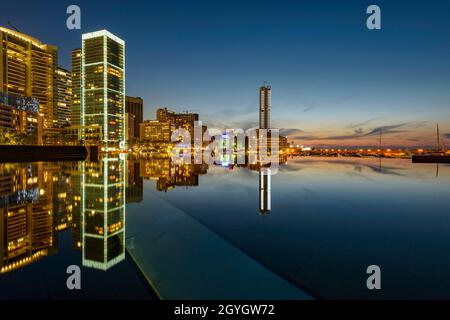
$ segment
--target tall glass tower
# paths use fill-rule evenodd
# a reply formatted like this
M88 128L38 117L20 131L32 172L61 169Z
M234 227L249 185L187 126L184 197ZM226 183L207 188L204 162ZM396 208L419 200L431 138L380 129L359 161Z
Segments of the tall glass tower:
M271 97L271 87L272 86L264 84L266 85L260 87L260 100L259 121L259 129L269 129L270 127L270 119Z
M82 35L81 73L81 124L83 128L94 126L101 126L102 130L100 145L106 151L113 151L117 149L125 148L125 132L126 128L125 119L125 44L123 40L105 30L89 33Z

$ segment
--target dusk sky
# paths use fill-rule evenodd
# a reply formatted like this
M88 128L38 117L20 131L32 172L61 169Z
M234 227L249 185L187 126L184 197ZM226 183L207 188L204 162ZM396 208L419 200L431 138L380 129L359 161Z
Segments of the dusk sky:
M199 113L202 121L210 127L255 127L258 122L258 88L267 80L272 86L272 126L280 128L292 140L304 145L377 145L379 130L383 127L384 145L431 145L435 143L435 126L439 122L446 145L450 146L450 1L225 1L46 1L4 2L0 14L0 25L8 28L8 20L22 32L59 47L59 65L71 69L70 52L81 45L81 34L105 28L126 41L126 94L143 97L145 106L144 119L154 118L156 108L162 106L178 111L188 110ZM82 12L82 29L73 31L66 29L66 7L71 4L79 4ZM382 30L369 31L366 27L366 8L371 4L380 5L382 14Z

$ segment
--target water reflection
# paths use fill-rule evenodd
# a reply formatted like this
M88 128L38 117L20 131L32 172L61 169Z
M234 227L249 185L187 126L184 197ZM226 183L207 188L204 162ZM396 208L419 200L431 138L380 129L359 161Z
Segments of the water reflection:
M264 168L259 170L259 208L260 212L262 215L266 215L270 213L271 207L271 174L270 169L266 168Z
M166 192L175 188L176 187L184 186L186 188L199 185L199 175L203 175L207 173L208 165L204 163L200 164L186 163L181 161L175 164L169 156L158 156L154 157L150 157L140 161L140 168L141 174L145 179L156 180L156 190Z
M58 233L70 229L72 234L72 249L82 252L82 265L91 268L107 270L125 259L126 204L142 202L143 198L143 180L156 180L156 191L168 192L178 187L199 187L199 176L207 174L209 168L207 164L195 164L179 162L173 162L169 156L159 156L139 160L116 157L104 157L98 161L48 163L9 163L0 165L0 258L1 273L6 273L58 252ZM259 172L259 210L262 215L267 215L271 209L271 175L269 168L263 168L253 165L246 165L247 169ZM219 164L217 167L226 170ZM229 170L236 168L230 165Z
M129 237L136 234L136 224L154 225L146 221L159 210L165 215L166 211L154 203L152 197L156 197L190 216L254 259L299 287L305 286L321 293L323 297L334 296L339 297L340 291L326 282L312 276L313 268L330 268L326 274L335 274L334 261L340 261L339 250L360 243L369 243L380 253L380 258L402 265L401 259L391 258L389 246L372 244L386 237L403 249L403 237L414 235L417 239L432 242L434 250L444 245L418 227L428 225L447 231L446 216L437 213L449 211L447 203L450 165L413 164L406 160L385 159L319 158L297 158L281 166L278 175L270 176L270 169L251 165L199 165L171 161L170 157L158 155L140 160L110 157L94 162L34 163L0 164L0 273L6 274L62 251L58 242L60 232L71 232L72 248L80 253L79 265L100 270L108 270L125 260L126 220L126 204L130 204L128 220ZM355 255L338 265L356 270L370 258ZM151 205L143 203L144 194L152 200ZM158 234L158 228L144 231ZM261 246L268 239L272 239L270 245ZM264 217L273 212L267 219L260 219L258 212ZM144 179L155 183L147 183L144 191ZM396 221L389 225L382 221ZM308 260L314 250L313 260ZM430 255L426 261L434 261ZM350 283L351 279L341 279Z
M105 270L125 259L125 218L126 188L129 196L129 202L139 201L142 197L142 181L136 181L136 175L132 170L126 182L127 163L125 159L110 157L97 162L35 163L1 164L0 172L0 273L6 273L58 252L58 233L72 228L73 249L82 251L82 266Z
M125 205L126 201L125 180L126 164L125 160L118 157L103 158L100 162L86 162L82 164L81 185L82 189L81 193L82 239L82 262L83 266L106 270L125 259Z
M63 175L58 173L54 165L45 166L41 164L31 165L16 165L6 164L1 167L0 180L0 273L6 273L34 262L45 256L53 254L57 251L57 246L55 233L65 228L71 220L71 207L64 205L67 198L67 192L59 189L61 180L66 179ZM56 214L54 209L61 210Z

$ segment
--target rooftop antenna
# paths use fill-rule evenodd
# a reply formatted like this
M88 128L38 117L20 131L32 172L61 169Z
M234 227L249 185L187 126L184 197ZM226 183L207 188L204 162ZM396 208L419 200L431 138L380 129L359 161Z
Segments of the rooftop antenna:
M7 21L8 26L9 26L18 32L20 32L14 25L13 26L10 20Z

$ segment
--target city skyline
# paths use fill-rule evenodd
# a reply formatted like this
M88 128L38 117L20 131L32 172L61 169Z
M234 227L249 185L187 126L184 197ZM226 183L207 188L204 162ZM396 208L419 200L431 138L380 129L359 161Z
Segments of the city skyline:
M171 17L174 7L157 2L150 8L144 3L119 10L122 19L116 19L118 2L100 12L94 8L102 4L90 4L82 1L82 30L70 31L64 28L65 16L61 14L60 5L45 4L36 8L36 12L46 11L50 18L45 24L14 13L17 8L5 6L15 19L11 21L21 31L58 47L60 66L70 68L70 51L78 46L81 34L105 28L127 41L127 95L143 97L144 101L144 119L149 119L158 107L167 107L177 110L189 110L200 114L202 120L214 127L239 127L248 128L257 126L258 97L254 90L266 80L274 86L272 124L297 143L313 146L377 146L379 132L383 130L383 146L435 146L435 127L438 122L442 129L442 137L447 145L450 137L450 95L444 87L448 83L450 66L448 59L449 45L444 41L449 27L439 19L446 4L424 8L413 3L405 11L401 5L381 2L382 9L389 13L384 16L384 29L376 34L365 29L364 5L360 4L335 4L331 2L320 6L305 2L286 5L293 10L280 9L272 5L256 7L246 3L239 7L241 13L235 13L236 3L231 3L226 7L197 2L187 9L186 4L178 3L176 7L188 10L190 19L178 15L170 26L163 18ZM257 11L264 18L271 18L269 24L258 18ZM200 8L208 15L192 12ZM154 18L148 26L145 17ZM207 21L207 31L200 26ZM91 11L101 15L101 19L93 15ZM235 33L243 28L249 32ZM419 22L411 26L412 19ZM429 16L438 17L429 21ZM251 11L252 17L245 19Z
M0 289L0 300L150 300L152 314L160 308L170 317L267 316L286 316L284 301L315 300L343 300L450 299L450 223L448 195L450 188L450 25L450 4L449 0L368 2L360 0L237 1L127 1L109 0L66 2L48 0L43 2L7 3L0 5ZM166 307L167 299L177 302Z

